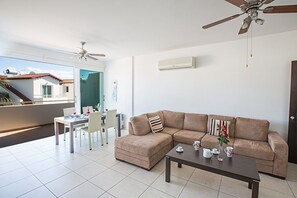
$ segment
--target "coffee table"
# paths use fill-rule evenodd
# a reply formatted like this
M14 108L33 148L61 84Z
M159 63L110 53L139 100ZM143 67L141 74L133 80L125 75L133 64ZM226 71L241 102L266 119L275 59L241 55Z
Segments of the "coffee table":
M255 159L243 156L233 154L233 158L228 158L225 154L223 161L221 162L217 160L217 155L214 155L210 158L203 158L203 148L201 148L197 151L195 151L192 145L179 144L166 154L166 173L165 181L170 183L171 161L177 162L179 168L182 168L182 164L188 165L197 168L214 173L222 175L228 177L243 181L248 182L248 188L252 190L252 198L257 198L259 191L259 184L260 180L257 168ZM184 151L181 153L177 153L175 149L179 146L182 146Z

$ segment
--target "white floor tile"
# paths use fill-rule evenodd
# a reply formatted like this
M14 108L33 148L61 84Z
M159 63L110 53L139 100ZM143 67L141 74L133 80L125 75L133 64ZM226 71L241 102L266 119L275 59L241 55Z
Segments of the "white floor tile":
M31 156L24 158L19 159L20 162L26 166L39 162L43 161L50 158L49 156L43 153L39 154Z
M39 172L43 171L55 166L59 165L60 164L56 161L50 158L51 159L47 159L37 163L31 164L33 165L28 165L27 167L31 172L35 174Z
M166 182L165 181L165 174L160 175L157 179L151 186L155 188L172 196L177 197L181 192L187 182L186 180L180 178L174 177L176 176L171 176L171 180L170 183Z
M72 171L62 165L59 165L40 172L34 175L44 184L45 184L54 180L71 172Z
M91 163L83 167L76 170L75 172L86 179L89 179L99 174L107 169L108 168L95 162L94 162L92 163Z
M22 168L3 174L0 175L0 187L2 187L15 182L27 177L32 176L31 172L30 172L25 168Z
M106 192L105 194L104 192L104 194L99 197L101 198L113 198L115 197L110 194Z
M199 169L195 169L194 173L193 174L190 179L191 182L198 184L200 184L213 189L215 190L219 190L220 184L221 184L221 180L222 176L206 171Z
M237 198L234 196L230 195L220 192L219 193L218 198Z
M268 189L283 193L287 195L292 195L292 193L286 180L283 180L278 178L272 177L268 175L262 174L260 174L260 178L261 180L260 184L260 188L263 187L268 188Z
M0 174L6 173L17 169L25 167L19 162L17 161L11 161L11 162L1 165L0 166Z
M108 155L107 155L95 161L98 163L103 165L107 167L111 167L121 162L117 160L116 160L114 156L115 155L110 155L112 154Z
M68 174L63 176L47 184L46 185L47 188L57 196L60 196L65 193L81 184L86 181L85 179L74 173L70 173Z
M125 198L127 197L132 198L136 198L140 196L148 187L148 186L135 180L128 177L127 177L109 190L108 192L112 195L118 198Z
M293 194L290 195L286 194L276 191L263 187L260 186L259 191L259 197L275 198L294 198Z
M139 168L136 170L128 176L143 183L147 185L151 185L163 172L163 171L157 169L153 169L149 171L141 168Z
M187 198L191 197L200 198L217 198L218 194L218 191L201 185L190 182L188 182L182 192L179 197L182 198Z
M117 164L112 167L111 168L111 169L119 172L125 175L128 175L135 171L138 167L134 165L123 162L121 162Z
M1 188L0 189L0 197L6 198L15 197L19 196L37 188L41 186L43 184L37 180L34 176L30 176L30 177L25 178L16 182Z
M292 192L293 193L296 198L297 196L297 182L294 182L288 181L288 183Z
M151 197L158 198L173 198L173 196L171 196L165 193L155 189L151 187L150 187L139 197L142 198L153 198Z
M8 154L1 157L1 155L0 158L1 158L0 165L1 166L11 162L15 162L18 161L14 156L9 153Z
M93 161L87 158L82 156L83 157L78 157L73 160L68 161L63 163L64 166L72 170L76 170L93 162Z
M182 168L178 168L178 167L177 163L172 162L171 165L171 175L187 180L190 178L193 173L195 169L195 168L185 165L182 165Z
M25 194L19 197L22 198L55 198L55 197L46 187L42 186Z
M243 198L247 197L248 198L252 197L251 196L251 189L248 188L248 183L233 179L225 177L222 177L222 183L221 181L220 191L227 194L238 197Z
M96 198L102 195L105 191L104 191L93 184L89 182L86 182L82 184L73 189L66 193L62 196L60 197L63 198Z
M112 187L118 183L123 179L126 177L126 176L116 171L109 169L105 171L91 179L90 182L91 182L96 185L100 188L106 191L110 189Z

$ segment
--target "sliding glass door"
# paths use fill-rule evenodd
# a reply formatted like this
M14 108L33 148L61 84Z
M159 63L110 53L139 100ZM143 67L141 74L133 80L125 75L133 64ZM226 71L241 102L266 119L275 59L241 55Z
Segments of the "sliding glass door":
M87 106L91 106L96 109L98 104L100 105L100 111L103 111L104 107L103 92L103 73L101 72L86 70L80 70L80 85L81 103L81 107Z

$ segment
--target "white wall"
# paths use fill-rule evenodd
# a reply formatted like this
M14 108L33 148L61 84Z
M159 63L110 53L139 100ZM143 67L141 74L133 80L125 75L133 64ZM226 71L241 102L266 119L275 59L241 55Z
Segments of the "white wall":
M33 89L33 79L26 79L22 80L11 80L9 81L10 85L11 85L16 89L23 94L28 98L31 100L34 100ZM9 94L11 95L10 91Z
M132 115L132 108L131 110L132 102L132 91L131 87L132 83L132 58L125 58L120 60L108 62L105 71L104 75L105 105L105 109L117 109L118 112L124 114L126 122L125 123L125 128L127 123ZM117 81L117 87L118 91L117 96L117 101L114 101L112 97L113 85L113 81Z
M272 130L277 130L286 140L287 136L290 84L290 73L291 61L297 59L297 31L289 32L253 38L253 57L248 60L250 66L246 68L247 40L241 40L169 51L156 54L141 56L136 56L134 61L135 71L135 96L134 101L135 115L146 112L150 112L162 109L168 109L176 111L237 116L253 118L266 119L270 121ZM115 79L120 79L118 89L120 94L116 104L118 109L129 116L132 108L131 97L132 86L131 75L131 63L125 59L111 62L107 65L105 78L106 90L110 90L111 83ZM157 67L159 60L171 58L184 57L187 56L193 56L197 57L197 69L172 70L168 71L159 71ZM106 92L108 99L110 93ZM111 103L106 99L108 105Z

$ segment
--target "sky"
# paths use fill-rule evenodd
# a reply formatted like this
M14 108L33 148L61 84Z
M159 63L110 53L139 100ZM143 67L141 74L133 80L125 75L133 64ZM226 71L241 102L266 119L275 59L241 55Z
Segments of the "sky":
M31 72L40 73L49 73L61 79L73 79L73 67L57 65L39 62L12 58L2 57L0 57L0 75L4 75L6 70L8 69L11 71L17 72L20 74L27 74Z

